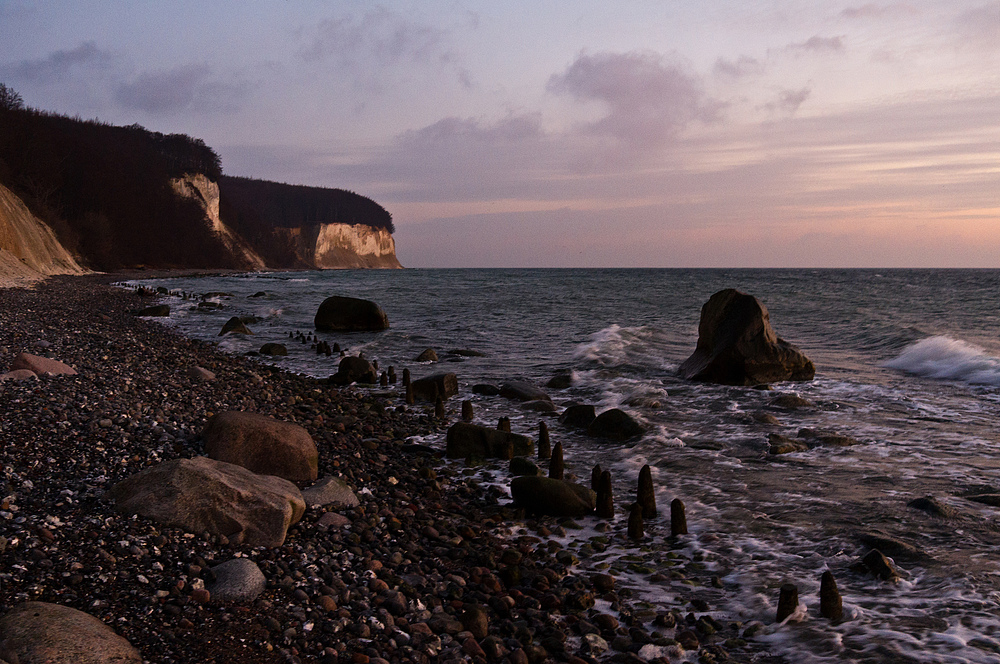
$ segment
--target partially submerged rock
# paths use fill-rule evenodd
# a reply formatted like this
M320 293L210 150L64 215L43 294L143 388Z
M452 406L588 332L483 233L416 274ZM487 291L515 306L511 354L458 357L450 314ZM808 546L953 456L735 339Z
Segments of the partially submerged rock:
M594 405L584 404L575 404L567 407L560 416L560 422L569 427L586 429L596 418L596 411Z
M551 397L538 387L526 381L512 381L503 384L500 388L500 395L507 398L524 402L531 401L542 400L551 401Z
M573 517L586 515L594 510L596 503L596 493L589 488L569 481L537 476L521 476L511 481L511 492L515 507L522 508L531 513L560 517L565 516Z
M414 399L419 401L434 402L439 398L445 400L458 394L458 379L454 373L440 373L415 380L411 383Z
M437 353L431 348L427 348L418 355L415 359L416 362L435 362L439 361Z
M77 371L68 365L60 361L23 352L17 355L9 367L8 371L15 371L21 369L25 369L31 371L37 375L76 375Z
M691 380L731 385L749 386L788 380L800 381L814 379L815 366L798 348L778 337L770 326L768 312L765 306L753 296L731 289L716 292L702 308L697 346L694 352L678 369L682 377Z
M811 448L804 442L792 439L775 433L768 434L769 450L769 454L774 455L780 455L806 451Z
M205 443L205 453L209 458L238 465L259 474L278 476L293 482L315 480L318 475L318 451L310 434L301 426L255 413L228 411L213 416L206 425L202 433Z
M625 412L619 409L610 409L597 416L587 427L588 436L618 441L623 441L643 434L643 428L637 421Z
M352 297L332 296L322 302L314 318L314 324L317 330L326 331L381 331L389 328L389 322L386 314L376 303L366 300Z
M222 336L230 333L244 335L253 335L253 332L249 329L241 318L237 316L233 316L225 323L218 336Z
M259 350L260 354L274 356L286 356L289 354L286 346L280 343L272 342L267 343L263 344Z
M97 618L81 611L61 605L44 602L31 601L17 605L0 619L0 638L8 653L14 652L21 664L141 664L143 659L139 651L110 627Z
M289 526L297 522L305 512L305 504L299 489L289 481L273 476L256 474L240 466L202 457L190 459L176 459L152 466L116 484L108 494L116 503L119 512L144 516L164 525L182 528L188 532L221 535L232 541L252 546L276 547L283 543Z
M446 454L448 458L479 459L491 458L510 459L516 456L529 456L533 453L534 445L531 438L465 422L457 422L448 429Z

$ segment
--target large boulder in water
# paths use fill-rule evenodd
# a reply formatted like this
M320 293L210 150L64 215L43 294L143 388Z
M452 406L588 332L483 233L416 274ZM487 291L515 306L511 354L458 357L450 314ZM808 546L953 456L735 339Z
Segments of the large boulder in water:
M240 466L202 457L190 459L177 459L154 465L116 484L107 494L116 502L118 512L144 516L167 526L183 528L186 532L223 535L233 542L252 546L278 547L284 542L288 527L298 521L304 513L305 505L301 492L293 483L278 477L256 474Z
M316 445L308 432L297 424L282 421L256 413L233 411L226 411L213 416L206 425L202 434L205 444L205 453L209 458L238 465L259 474L277 476L293 482L316 480L318 476L318 453Z
M137 649L98 618L70 607L45 602L29 601L17 605L0 619L0 638L6 658L26 663L71 664L141 664L143 658Z
M596 494L591 489L582 485L567 481L538 476L522 476L511 480L511 492L515 507L522 508L531 513L559 517L576 517L588 514L596 508Z
M318 310L314 320L315 328L322 331L380 331L390 328L386 313L376 303L363 299L338 296L332 296L323 301Z
M532 438L465 422L457 422L448 429L446 454L448 458L479 459L491 458L510 459L516 456L530 456L534 450Z
M754 297L734 289L727 289L714 294L702 308L696 351L678 369L682 377L691 380L729 385L756 385L785 380L811 380L815 373L815 366L798 348L778 337L770 326L768 312L765 306Z

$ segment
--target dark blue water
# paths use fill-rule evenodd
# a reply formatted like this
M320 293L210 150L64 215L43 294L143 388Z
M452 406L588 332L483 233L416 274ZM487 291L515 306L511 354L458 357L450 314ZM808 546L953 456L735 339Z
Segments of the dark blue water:
M415 377L447 369L459 375L463 399L474 399L478 420L491 426L500 415L510 415L515 432L535 433L540 416L502 399L471 394L472 384L524 378L542 385L557 373L572 373L573 386L549 392L559 407L574 401L626 409L646 426L644 438L625 444L597 443L549 422L555 436L565 444L570 469L585 478L595 461L612 470L619 494L631 491L640 465L651 463L661 506L679 496L689 505L690 545L724 581L724 588L701 588L718 619L772 621L778 584L795 581L811 616L797 624L767 629L760 641L795 661L895 661L904 656L932 662L1000 662L1000 620L997 509L967 499L969 492L1000 487L1000 358L1000 271L966 270L467 270L339 271L157 280L147 284L192 292L225 291L219 312L192 311L193 302L174 298L170 325L192 336L212 341L230 315L257 315L253 338L222 338L223 349L240 354L269 341L287 341L288 331L311 331L314 312L327 295L346 295L376 300L388 314L392 328L379 334L318 335L387 366L410 367ZM775 385L772 391L689 384L673 374L695 347L700 306L716 291L732 287L754 294L767 306L777 334L800 347L817 365L814 382ZM866 549L855 534L876 529L920 547L926 555L918 561L898 561L904 580L891 585L849 570ZM858 446L817 448L778 457L768 454L768 433L794 437L803 426L854 438ZM837 627L815 617L819 576L827 568L837 576L850 620ZM317 376L333 374L337 362L290 341L290 357L276 360L283 367ZM672 582L650 585L638 575L628 582L652 602L674 607L689 589ZM422 366L412 360L428 346L439 352L471 348L484 356ZM909 501L928 494L956 511L947 521L906 506ZM813 406L791 411L773 408L772 399L784 392L801 396ZM777 417L779 425L760 424L752 417L761 410ZM614 549L595 562L613 563Z

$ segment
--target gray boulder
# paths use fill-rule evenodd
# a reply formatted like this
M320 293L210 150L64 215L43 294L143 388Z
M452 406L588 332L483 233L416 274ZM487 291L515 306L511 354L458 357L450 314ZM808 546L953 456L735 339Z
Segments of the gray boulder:
M588 436L618 441L623 441L643 434L643 428L630 415L619 409L610 409L597 416L589 425L587 429Z
M686 379L720 384L749 386L789 380L799 381L812 380L815 374L815 366L798 348L778 337L771 327L767 308L755 297L733 289L727 289L714 294L702 308L696 350L679 368L680 375Z
M8 653L16 653L17 660L24 664L141 664L143 660L139 651L110 627L97 618L81 611L65 606L43 602L31 601L17 605L0 619L0 639Z
M567 481L538 476L521 476L511 481L511 492L515 507L522 508L530 513L561 517L576 517L588 514L594 510L596 503L596 495L594 491L582 485Z
M378 375L372 364L363 358L352 356L347 356L342 358L338 366L338 370L336 374L330 377L330 381L333 385L344 386L353 383L374 384L378 382Z
M246 558L234 558L211 568L215 576L215 581L207 586L212 602L250 602L257 598L266 588L266 578L256 563Z
M495 458L510 459L516 456L528 456L533 453L534 445L531 438L465 422L457 422L449 428L446 439L447 443L446 454L448 458L477 459Z
M434 402L439 398L445 400L458 394L458 383L457 376L452 373L439 373L412 381L411 385L414 399L419 401Z
M359 500L349 485L342 479L331 476L326 476L310 487L301 492L308 507L330 506L337 509L342 508L350 508L360 505Z
M182 528L188 532L223 535L232 542L255 546L277 547L283 543L289 526L297 522L305 512L305 504L299 489L289 481L273 476L256 474L240 466L202 457L190 459L176 459L152 466L118 483L107 494L115 501L119 512L144 516L164 525Z
M328 298L322 302L314 318L314 323L317 330L326 331L380 331L390 328L386 313L376 303L363 299L338 296Z

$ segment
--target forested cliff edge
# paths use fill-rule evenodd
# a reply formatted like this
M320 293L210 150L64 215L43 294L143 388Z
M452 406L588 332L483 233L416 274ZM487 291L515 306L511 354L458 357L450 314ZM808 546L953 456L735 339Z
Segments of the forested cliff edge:
M28 108L5 87L0 104L0 184L29 210L36 223L47 226L82 267L104 271L135 267L229 269L354 268L399 268L392 237L393 225L391 214L375 201L355 193L339 189L301 186L223 175L219 155L201 140L181 134L160 134L137 125L115 126L93 120L86 121ZM0 250L21 254L25 249L0 242ZM0 214L0 226L12 224L10 215ZM6 238L20 236L7 229Z

